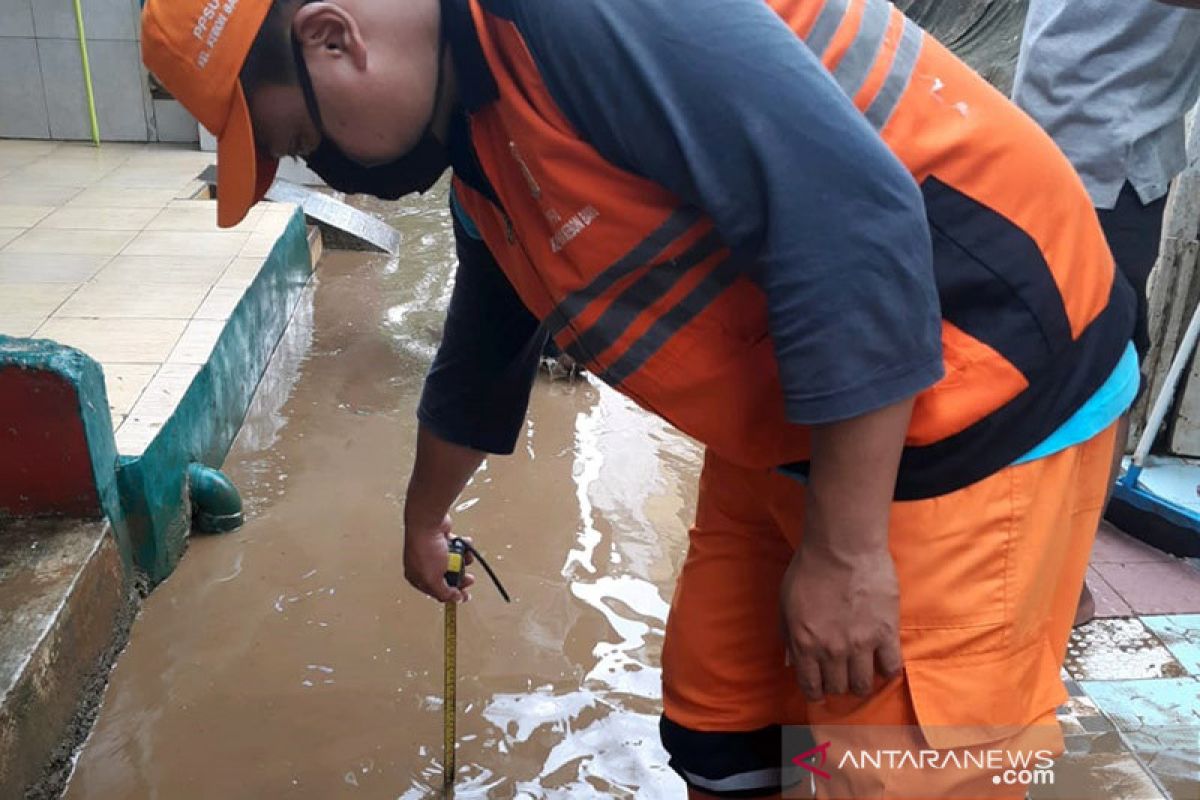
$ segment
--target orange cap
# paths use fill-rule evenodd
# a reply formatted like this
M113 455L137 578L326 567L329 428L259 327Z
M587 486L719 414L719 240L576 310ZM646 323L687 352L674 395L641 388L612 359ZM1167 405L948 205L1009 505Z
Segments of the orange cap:
M217 218L220 227L231 227L241 221L251 207L263 197L274 179L278 161L257 151L247 102L238 75L273 0L147 0L142 15L142 49L145 65L189 112L218 139Z

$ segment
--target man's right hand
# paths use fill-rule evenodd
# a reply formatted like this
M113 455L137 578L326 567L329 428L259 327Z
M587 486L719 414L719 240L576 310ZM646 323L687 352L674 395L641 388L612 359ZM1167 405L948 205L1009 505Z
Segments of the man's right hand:
M451 519L448 515L443 517L441 523L432 527L410 527L406 529L404 555L405 577L413 587L441 602L462 602L469 599L469 588L474 582L474 576L464 572L460 586L456 588L449 586L444 577L448 563L448 543L453 536ZM466 563L471 563L469 552L466 556Z

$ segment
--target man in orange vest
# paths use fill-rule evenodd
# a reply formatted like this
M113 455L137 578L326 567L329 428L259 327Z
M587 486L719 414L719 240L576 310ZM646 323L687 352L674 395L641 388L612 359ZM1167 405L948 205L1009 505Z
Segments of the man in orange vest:
M1002 759L1042 760L1060 746L1054 710L1066 697L1058 673L1114 455L1113 425L1137 391L1132 292L1115 270L1083 185L1038 126L884 0L411 0L148 0L142 26L147 66L218 138L218 221L234 225L263 193L280 155L301 154L336 187L394 196L427 188L451 165L459 267L442 345L426 382L415 462L405 512L405 575L415 587L444 602L465 596L443 582L451 504L487 452L511 452L546 336L602 379L708 446L696 519L671 610L664 651L662 740L692 797L768 797L812 772L819 796L1024 797L1023 777ZM832 763L811 771L792 726L804 726ZM883 752L908 754L919 771L877 758Z

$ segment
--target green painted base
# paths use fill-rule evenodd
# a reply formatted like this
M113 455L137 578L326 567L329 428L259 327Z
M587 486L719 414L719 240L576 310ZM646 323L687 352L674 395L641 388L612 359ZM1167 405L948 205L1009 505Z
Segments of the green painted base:
M140 457L123 458L118 476L135 562L155 584L169 575L184 550L191 520L186 474L190 463L219 467L233 442L263 372L313 271L303 216L298 210L225 326L207 362L198 373L173 414Z

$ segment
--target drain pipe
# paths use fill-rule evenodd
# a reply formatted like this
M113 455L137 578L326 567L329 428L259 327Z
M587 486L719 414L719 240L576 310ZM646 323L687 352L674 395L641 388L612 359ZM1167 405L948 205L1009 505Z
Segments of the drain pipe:
M218 533L232 531L242 526L244 519L242 502L239 492L230 479L218 469L199 463L190 463L187 468L187 479L193 514L193 527L201 533Z

